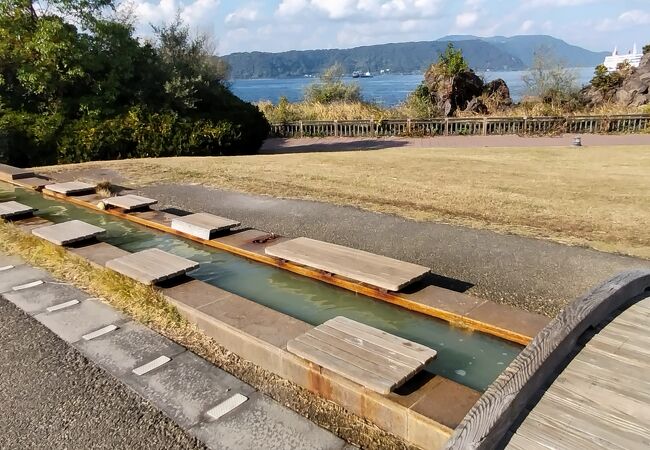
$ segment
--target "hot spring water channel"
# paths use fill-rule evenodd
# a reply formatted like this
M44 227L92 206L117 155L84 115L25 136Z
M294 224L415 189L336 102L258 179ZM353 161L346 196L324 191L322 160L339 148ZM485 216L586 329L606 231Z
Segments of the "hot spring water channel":
M155 247L200 263L200 268L189 274L193 277L313 325L318 325L339 315L344 316L427 346L436 350L439 356L426 368L430 372L438 374L472 388L482 391L500 374L521 350L519 345L480 333L459 329L439 320L289 272L177 237L145 228L121 219L58 201L44 198L40 194L0 183L0 201L14 200L39 209L37 215L58 223L73 219L79 219L106 229L107 233L102 240L122 249L133 252Z

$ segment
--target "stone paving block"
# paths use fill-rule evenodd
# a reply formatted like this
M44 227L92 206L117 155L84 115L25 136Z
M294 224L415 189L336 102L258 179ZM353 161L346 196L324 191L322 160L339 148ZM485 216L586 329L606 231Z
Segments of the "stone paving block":
M140 376L131 373L123 378L125 382L183 427L192 427L206 418L205 413L212 408L234 394L239 393L249 397L255 389L222 370L190 352L184 352L172 359L172 361L155 370Z
M56 305L72 300L77 300L80 302L89 298L88 294L68 284L52 283L45 283L45 284L32 288L14 292L8 292L4 294L4 297L30 315L44 311L48 307Z
M71 220L69 221L33 229L32 234L60 246L71 244L77 242L91 239L105 233L105 229L93 225L79 220Z
M12 287L28 283L39 280L52 280L51 276L45 271L25 265L19 265L12 269L0 272L0 293L11 291Z
M264 395L256 393L246 402L218 420L202 423L193 428L190 432L210 447L225 450L250 450L263 448L267 450L300 450L304 449L323 450L342 450L346 445L344 441L323 429L307 419L280 405Z
M12 266L17 266L23 264L24 262L20 257L16 256L1 254L0 255L0 267Z
M133 369L153 360L160 356L166 356L171 358L185 351L183 347L175 343L142 325L132 322L128 322L116 330L91 340L80 340L75 345L79 350L114 376L120 377L131 373Z
M99 300L91 299L83 302L76 306L52 312L41 313L35 316L37 320L47 327L64 340L71 343L80 340L83 335L91 332L108 325L125 321L125 316Z

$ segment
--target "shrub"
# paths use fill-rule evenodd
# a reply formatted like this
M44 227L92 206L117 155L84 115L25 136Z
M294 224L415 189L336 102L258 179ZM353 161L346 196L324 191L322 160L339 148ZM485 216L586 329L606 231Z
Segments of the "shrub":
M29 167L52 164L56 163L56 142L61 131L64 119L60 114L40 114L9 110L4 110L0 115L0 161L22 167Z
M642 52L644 55L650 53L650 44L647 44L643 47Z
M321 76L319 82L307 86L304 93L304 101L311 103L321 103L325 104L337 102L362 102L361 89L357 83L347 83L342 80L343 76L343 67L338 63L325 70Z
M449 42L445 51L440 56L437 64L441 67L445 74L450 77L457 75L469 69L469 67L460 49L455 49L453 43Z

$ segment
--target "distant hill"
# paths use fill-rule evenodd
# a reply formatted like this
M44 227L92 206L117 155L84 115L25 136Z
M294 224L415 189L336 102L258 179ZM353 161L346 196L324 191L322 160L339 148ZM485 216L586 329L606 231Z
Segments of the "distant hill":
M567 43L563 40L546 35L520 35L511 37L499 36L489 37L483 38L470 35L451 35L439 39L439 41L454 41L481 40L496 46L505 52L517 57L528 67L531 65L535 51L542 47L549 49L554 55L571 67L594 67L603 62L605 56L609 55L611 52L595 52L573 45Z
M306 75L317 75L336 62L340 62L348 74L354 71L369 71L376 74L383 69L388 69L393 73L408 73L423 72L431 63L436 61L447 46L446 42L433 41L387 44L360 47L349 49L340 49L293 51L278 53L253 52L249 53L234 53L223 57L230 64L233 78L273 78L300 77ZM464 42L458 42L457 47L461 49L471 67L480 70L518 70L524 67L523 62L518 58L487 42L478 39Z
M445 49L449 40L457 47L461 49L470 66L477 71L494 70L523 70L531 64L535 50L543 46L548 48L571 66L594 66L602 62L606 52L594 52L572 45L550 36L523 36L505 37L499 36L484 38L469 35L445 36L435 41L385 44L344 49L293 51L278 53L252 52L231 54L223 57L231 66L233 78L276 78L299 77L306 75L317 75L326 68L337 62L341 63L348 74L354 71L369 71L376 74L381 70L389 69L391 73L414 73L423 72Z

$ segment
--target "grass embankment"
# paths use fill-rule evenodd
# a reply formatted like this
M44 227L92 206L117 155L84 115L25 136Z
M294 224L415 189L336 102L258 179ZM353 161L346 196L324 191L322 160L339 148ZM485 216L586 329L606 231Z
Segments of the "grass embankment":
M274 123L321 120L326 121L367 120L410 119L426 119L435 113L420 102L411 101L392 107L383 107L373 103L351 102L337 102L325 104L316 102L272 103L268 101L261 101L256 104L270 123ZM605 104L593 109L568 111L564 107L535 101L529 101L517 104L511 107L496 110L488 116L501 117L514 117L584 115L617 115L650 113L650 107L626 107L614 104ZM463 117L475 117L480 115L475 113L459 111L456 116Z
M194 183L270 196L315 200L353 206L422 221L433 221L553 240L573 245L587 246L604 251L650 258L650 233L647 228L650 218L650 146L630 147L549 148L431 149L394 149L358 152L317 153L237 157L148 159L91 163L80 165L51 167L49 172L81 167L108 167L123 173L134 186L167 182Z
M169 304L161 293L153 288L141 284L110 270L98 268L82 258L33 236L26 234L14 225L0 220L0 251L22 257L27 263L46 270L59 279L66 281L87 292L100 298L139 322L144 324L229 372L285 405L349 441L359 444L363 447L387 449L408 449L408 445L371 424L347 412L343 408L316 396L298 386L235 355L204 334L195 326L181 317L176 308Z

